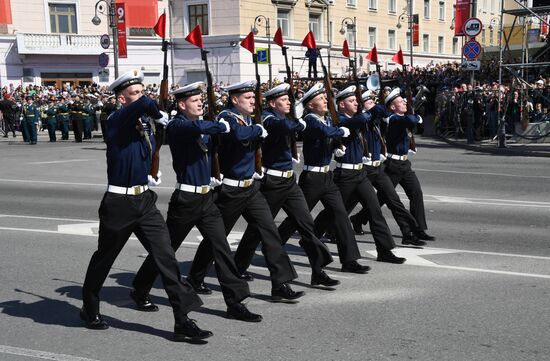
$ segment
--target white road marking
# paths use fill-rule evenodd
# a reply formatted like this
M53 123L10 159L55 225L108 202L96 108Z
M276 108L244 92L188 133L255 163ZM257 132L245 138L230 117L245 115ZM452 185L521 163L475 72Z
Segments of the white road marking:
M423 169L421 168L414 168L414 170L419 171L439 173L463 174L476 175L484 175L504 177L525 178L534 178L538 179L539 178L550 179L550 176L533 176L522 174L523 175L518 175L501 173L479 172L458 171L446 170Z
M62 225L58 225L58 232L66 234L87 235L96 235L98 234L97 230L99 229L99 222L91 222L89 223L81 223Z
M404 257L407 259L406 264L408 265L423 266L428 266L437 265L437 264L422 257L423 256L430 255L443 254L456 253L456 250L446 250L435 248L397 248L393 250L394 254L399 257ZM376 250L366 252L372 255L376 258L377 254Z
M50 164L54 164L67 163L76 162L93 161L90 159L73 159L69 160L64 160L52 161L34 162L33 162L26 163L31 165Z
M9 214L0 214L0 219L1 217L12 218L35 219L46 220L65 221L86 222L96 222L98 221L80 219L64 218L51 217L35 216L17 215Z
M20 356L24 356L31 357L48 360L63 361L98 361L98 360L87 358L62 354L48 352L30 349L24 348L13 347L4 345L0 345L0 354L10 354Z

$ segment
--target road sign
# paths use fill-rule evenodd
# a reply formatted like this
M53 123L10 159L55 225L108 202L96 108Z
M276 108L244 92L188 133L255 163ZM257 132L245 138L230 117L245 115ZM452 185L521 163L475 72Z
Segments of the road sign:
M468 61L464 61L461 65L462 70L467 71L479 71L481 66L481 65L480 61L472 60Z
M269 62L269 56L268 49L266 48L257 48L256 50L257 52L258 64L268 64Z
M98 71L99 82L108 82L109 78L109 69L107 68L103 68Z
M100 39L100 43L103 49L108 49L110 45L110 38L108 34L103 34Z
M104 68L107 67L107 66L109 62L109 58L108 54L104 53L101 53L99 56L99 66Z
M482 30L482 23L480 19L476 18L470 18L464 23L463 30L464 34L468 35L466 36L474 37L480 34Z
M468 59L476 59L480 56L482 48L480 43L474 40L469 40L463 47L463 55Z

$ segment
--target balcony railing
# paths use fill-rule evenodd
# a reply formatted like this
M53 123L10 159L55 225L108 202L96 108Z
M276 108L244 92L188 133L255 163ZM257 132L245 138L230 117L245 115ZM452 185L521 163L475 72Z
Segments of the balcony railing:
M55 34L21 33L17 33L17 44L19 54L34 54L57 55L98 55L106 50L101 47L100 42L100 35Z

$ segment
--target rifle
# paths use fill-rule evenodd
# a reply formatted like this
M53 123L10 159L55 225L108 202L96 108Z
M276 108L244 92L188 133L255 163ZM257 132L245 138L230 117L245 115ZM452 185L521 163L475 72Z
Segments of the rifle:
M414 106L412 100L412 84L411 86L412 79L409 79L409 77L407 73L405 73L405 78L409 80L406 83L407 86L406 91L407 107L406 114L410 115L414 115ZM413 132L414 125L411 129L408 129L408 135L410 139L409 148L410 150L415 151L416 151L416 144ZM412 78L412 75L409 76Z
M382 80L381 72L381 68L379 64L376 64L376 67L379 79L379 93L378 97L379 101L380 104L384 104L385 101L384 88ZM381 145L381 154L387 155L387 147L385 143L384 137L382 135L380 128L377 124L373 122L375 128L378 133L380 139Z
M339 123L339 118L335 107L334 96L330 79L330 75L328 72L326 67L323 62L321 54L319 49L316 50L319 52L319 57L321 64L324 76L323 81L326 92L328 111L334 125L337 126ZM333 138L333 148L338 148L342 149L342 142L341 138Z
M214 92L213 82L212 75L209 69L207 58L208 51L201 49L201 57L204 62L207 81L207 98L208 108L206 118L212 121L216 120L216 110L215 112L216 98ZM220 167L218 150L219 146L219 139L218 135L211 135L212 143L212 176L221 181L221 171Z
M161 82L159 98L159 109L165 112L168 108L168 76L167 53L168 41L163 40L162 46L162 50L164 54L163 73L163 77ZM156 124L155 131L155 148L152 154L151 167L151 176L156 180L158 180L158 175L160 160L160 149L164 141L165 130L163 126L159 124Z
M262 117L261 88L260 77L258 67L257 55L255 52L253 55L253 61L255 65L256 85L255 92L254 121L255 124L262 124ZM262 168L261 143L261 137L256 141L255 158L255 172L260 175L263 173Z
M355 92L356 100L358 105L357 110L357 114L361 114L363 109L362 93L361 88L360 82L358 76L355 62L355 58L353 61L353 74L354 82L356 87ZM367 140L363 131L361 131L359 136L363 147L363 155L369 159L369 151L368 144Z
M282 48L282 53L285 59L286 72L287 76L287 82L290 86L288 94L291 106L290 107L290 116L292 120L297 120L295 109L295 98L293 82L290 68L288 63L287 52L288 47L284 46ZM291 154L294 159L298 159L298 151L297 146L296 135L294 131L291 136L290 142Z

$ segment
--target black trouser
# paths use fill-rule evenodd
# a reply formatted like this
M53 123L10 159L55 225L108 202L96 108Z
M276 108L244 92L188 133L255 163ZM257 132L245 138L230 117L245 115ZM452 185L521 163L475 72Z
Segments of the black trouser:
M4 116L5 132L5 136L7 137L10 130L15 138L16 133L14 132L16 131L15 126L15 117L13 116Z
M293 219L302 237L299 243L306 253L313 271L313 273L320 273L324 266L332 262L332 257L329 249L314 235L314 224L313 219L308 209L302 190L296 183L295 176L288 178L274 176L266 174L262 180L261 191L265 197L270 208L274 219L282 208L289 217ZM240 242L235 255L235 260L238 268L241 272L247 269L250 264L255 252L257 246L260 241L260 235L256 227L249 225L246 230Z
M47 121L47 128L50 142L56 142L56 137L55 130L56 132L57 121L55 117L51 118L47 118L46 123Z
M413 216L405 207L401 201L399 196L396 191L394 185L385 170L385 165L382 164L378 167L366 166L367 174L370 181L376 190L380 204L386 204L390 210L400 229L403 235L419 230L418 224ZM368 208L361 208L363 209L354 216L363 224L366 224L369 220L369 213Z
M338 168L334 171L335 177L335 182L340 190L348 214L353 209L358 201L364 208L368 209L369 225L378 251L391 250L396 246L390 230L380 208L375 190L367 177L367 173L364 169L356 170ZM330 210L325 210L319 214L315 221L316 231L323 234L327 228L332 222L332 215Z
M414 171L412 170L410 161L408 160L403 161L391 159L387 159L385 163L385 171L391 180L394 187L398 184L401 185L410 201L410 212L415 219L419 230L425 230L428 228L426 222L423 195L420 183ZM383 206L382 199L379 199L381 205Z
M277 288L282 284L297 278L297 275L286 252L283 247L269 208L265 198L260 191L260 183L254 180L252 185L246 188L230 186L223 184L219 191L216 203L222 215L225 228L226 235L230 233L241 214L247 222L257 227L262 243L262 252L269 270L273 288ZM201 242L197 250L189 275L192 279L201 282L204 278L213 259L212 254L211 242Z
M136 196L123 195L106 192L99 208L99 216L100 220L98 246L89 263L83 287L83 305L90 316L99 313L99 292L116 258L133 232L153 259L159 271L173 311L176 322L183 321L186 314L202 305L202 301L188 283L182 281L174 251L171 245L167 226L160 212L155 205L158 196L150 190Z
M299 183L304 195L310 212L320 200L326 209L330 209L334 218L334 225L340 262L344 263L356 260L361 257L348 216L342 197L338 188L334 181L334 176L332 172L323 173L307 171L303 171L300 176ZM287 217L279 227L279 232L283 241L286 242L297 228L296 222L292 219Z
M169 203L167 223L173 248L175 252L195 225L204 237L202 242L209 242L212 250L217 275L226 304L230 305L240 302L250 295L248 284L245 280L240 280L225 234L224 224L220 212L214 203L212 192L204 194L199 194L175 190ZM141 294L148 294L158 274L153 258L150 254L140 268L133 282L134 288Z
M72 121L74 137L75 137L75 142L82 142L83 136L83 130L84 126L82 117L80 116L73 116Z

